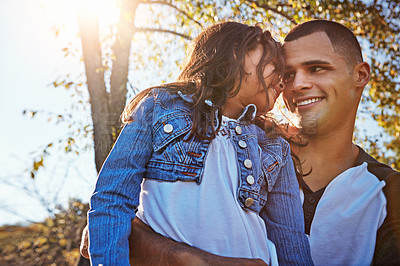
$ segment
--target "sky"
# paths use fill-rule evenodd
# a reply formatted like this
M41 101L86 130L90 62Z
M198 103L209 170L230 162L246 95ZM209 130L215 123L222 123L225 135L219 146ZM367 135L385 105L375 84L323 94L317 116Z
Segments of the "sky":
M69 129L66 124L48 121L49 113L75 114L82 122L91 122L89 111L83 112L71 111L71 105L74 100L69 91L51 86L52 82L68 73L84 73L83 65L79 63L79 59L65 56L61 49L69 43L75 47L80 47L80 41L77 35L78 29L76 13L79 0L0 0L0 118L2 122L0 133L1 146L0 151L0 166L2 170L0 174L0 225L43 221L48 215L46 204L52 208L57 204L66 205L69 198L77 198L88 203L96 180L93 151L89 149L78 155L66 154L57 148L51 149L51 155L46 158L44 166L33 181L26 170L44 147L49 143L68 136ZM32 119L22 113L26 110L42 110L44 114L38 114ZM361 129L370 130L374 122L358 123ZM55 28L61 28L61 34L56 37ZM375 123L373 135L379 132ZM97 11L110 13L108 8ZM99 3L106 0L95 0ZM363 119L369 119L366 114ZM110 17L110 21L116 18Z
M0 225L31 221L40 221L48 215L36 194L48 198L49 204L64 203L70 198L79 198L87 202L91 194L96 177L93 159L93 153L89 151L81 154L79 158L53 150L51 158L45 162L45 166L40 172L36 180L32 180L26 170L39 151L51 141L63 138L68 130L66 125L47 121L49 115L38 115L33 119L22 114L24 109L58 113L68 113L71 106L71 93L61 88L55 88L49 85L55 80L66 73L72 73L77 70L83 71L77 60L66 58L61 50L69 40L79 40L76 36L77 23L74 10L68 10L66 1L52 0L53 4L47 5L50 1L46 0L0 0L0 113L2 124L0 136L1 141L0 160L2 170L0 174ZM55 37L54 26L66 23L63 37ZM83 120L91 118L86 114L81 114Z

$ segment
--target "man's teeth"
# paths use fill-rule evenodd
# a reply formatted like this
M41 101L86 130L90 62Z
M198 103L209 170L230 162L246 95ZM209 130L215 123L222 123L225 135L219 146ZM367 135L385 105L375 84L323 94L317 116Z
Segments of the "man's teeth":
M301 101L295 104L298 106L302 106L316 102L322 99L323 98L311 98L313 99L309 99L302 101Z

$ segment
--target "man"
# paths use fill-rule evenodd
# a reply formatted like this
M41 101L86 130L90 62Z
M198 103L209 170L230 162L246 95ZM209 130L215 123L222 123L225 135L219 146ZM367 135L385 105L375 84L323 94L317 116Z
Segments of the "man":
M302 135L308 139L308 145L292 149L304 163L302 166L305 173L310 172L301 184L305 222L305 229L310 241L312 257L316 265L359 265L400 263L400 173L394 171L386 165L380 164L352 142L353 132L357 109L363 90L370 78L370 69L368 64L363 61L360 47L352 32L343 26L334 22L317 20L304 23L294 28L285 39L284 49L286 63L284 100L289 111L298 117Z
M296 26L285 38L284 49L286 61L284 100L288 109L298 120L299 130L309 143L303 147L292 147L293 152L301 159L304 173L309 173L300 184L300 193L303 199L303 208L305 220L305 229L310 241L312 257L316 265L367 265L371 264L392 265L400 263L400 174L389 167L379 163L352 142L356 113L363 89L370 79L370 67L362 58L361 50L358 42L351 31L338 23L320 20L314 20ZM257 265L257 261L218 257L182 244L173 242L154 233L141 222L135 220L132 227L131 246L135 262L183 265L187 264L220 265Z

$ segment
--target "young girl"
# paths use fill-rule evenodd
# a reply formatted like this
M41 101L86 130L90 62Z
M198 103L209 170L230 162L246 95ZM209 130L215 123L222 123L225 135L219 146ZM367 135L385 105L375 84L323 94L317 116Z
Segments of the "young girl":
M91 209L88 214L91 260L93 265L129 265L129 249L128 240L131 222L135 217L135 207L139 205L136 215L155 231L176 241L182 242L215 254L229 257L260 258L270 265L285 264L312 264L308 242L305 235L298 186L288 143L270 127L266 132L256 125L272 124L263 114L270 110L282 89L279 85L280 75L283 70L283 59L280 53L280 45L271 37L270 33L257 26L249 26L234 22L224 22L207 28L195 39L189 59L177 82L145 90L132 100L124 111L123 119L126 124L99 175L95 191L91 198Z

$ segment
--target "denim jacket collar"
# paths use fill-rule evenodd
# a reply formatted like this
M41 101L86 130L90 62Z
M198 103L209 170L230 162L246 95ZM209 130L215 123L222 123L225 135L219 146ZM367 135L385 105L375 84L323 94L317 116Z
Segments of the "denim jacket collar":
M255 119L257 111L257 109L255 105L253 104L248 104L243 110L241 114L237 120L239 121L237 122L251 122Z

